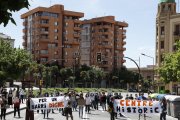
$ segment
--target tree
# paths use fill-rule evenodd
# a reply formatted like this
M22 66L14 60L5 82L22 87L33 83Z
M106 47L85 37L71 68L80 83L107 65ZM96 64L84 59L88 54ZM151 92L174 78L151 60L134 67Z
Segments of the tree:
M159 67L158 72L160 76L160 79L166 83L168 83L172 81L179 81L180 83L180 42L177 42L176 45L176 51L172 53L168 53L164 54L164 61L162 63L161 67Z
M30 67L31 63L31 59L30 54L26 51L22 49L20 49L12 48L10 44L9 43L2 40L0 40L0 69L1 75L0 73L0 78L2 82L6 82L8 80L12 81L12 80L20 78L26 70Z
M4 23L4 27L5 26L8 24L9 20L14 24L16 24L16 23L12 16L12 13L20 10L24 8L28 8L29 7L29 3L28 0L1 0L0 3L0 24Z

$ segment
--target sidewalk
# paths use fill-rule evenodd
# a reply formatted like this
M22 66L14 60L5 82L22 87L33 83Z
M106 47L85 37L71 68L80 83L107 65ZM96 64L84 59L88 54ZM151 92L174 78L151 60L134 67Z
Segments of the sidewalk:
M14 112L14 108L10 107L11 108L7 108L6 111L6 115L10 114ZM26 109L26 102L25 102L22 104L21 102L20 106L20 110Z

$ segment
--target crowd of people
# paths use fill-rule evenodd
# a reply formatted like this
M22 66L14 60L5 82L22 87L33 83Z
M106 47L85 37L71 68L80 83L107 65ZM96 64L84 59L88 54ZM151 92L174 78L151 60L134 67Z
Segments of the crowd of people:
M3 119L5 120L6 118L6 110L9 108L14 108L14 117L16 117L16 112L18 112L18 116L20 119L20 104L24 102L23 101L27 100L26 99L25 95L25 91L22 89L21 88L18 92L15 88L13 89L10 88L8 92L7 89L3 88L0 88L0 103L1 113L0 118L1 120Z
M78 111L79 113L79 118L83 118L84 110L85 109L86 114L91 114L91 111L97 110L101 107L102 110L110 113L110 120L116 120L114 119L118 117L118 114L120 117L124 116L120 113L116 113L114 109L113 103L115 99L124 99L135 100L133 99L142 100L153 100L150 98L145 97L143 93L137 94L136 93L134 97L132 94L127 94L124 98L120 93L116 93L112 94L112 93L107 94L104 92L82 93L84 92L77 93L73 91L65 93L58 92L50 93L39 94L36 96L33 95L33 93L30 93L26 99L26 92L22 89L20 89L18 93L16 89L11 90L11 88L7 93L6 89L2 89L0 94L1 94L0 98L1 112L1 120L6 117L6 109L13 106L14 108L14 117L16 117L16 112L18 112L18 117L20 117L20 104L26 102L26 107L27 105L25 120L34 120L34 112L36 111L30 110L30 99L34 97L54 97L63 96L64 98L64 108L55 109L43 110L37 110L37 113L42 113L44 119L49 117L49 115L51 112L53 113L58 111L60 113L67 118L65 119L68 120L70 115L71 120L73 120L73 111ZM162 109L162 112L160 116L160 120L166 120L166 106L167 104L166 99L162 99L161 105ZM139 120L141 116L143 116L142 114L139 114ZM146 119L146 115L144 114L144 119Z

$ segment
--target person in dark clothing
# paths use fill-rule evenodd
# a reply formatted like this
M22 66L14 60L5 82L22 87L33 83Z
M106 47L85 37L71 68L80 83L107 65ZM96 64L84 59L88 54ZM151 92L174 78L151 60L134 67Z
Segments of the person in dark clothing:
M20 117L20 105L21 101L17 96L16 99L15 97L13 101L14 107L14 118L16 115L16 110L18 113L19 119Z
M160 120L166 120L167 108L167 102L165 98L166 97L164 97L161 102L161 107L162 111L160 115Z
M114 98L112 97L111 96L108 108L108 112L110 113L110 120L115 120L115 115L113 101L114 103Z
M6 111L7 101L5 97L6 96L2 96L2 99L0 100L1 108L1 120L2 120L2 116L4 119L5 120L6 115Z
M95 95L95 109L98 110L99 97L97 92Z
M12 107L12 100L13 94L12 93L12 89L9 90L8 99L8 105Z
M34 111L30 109L30 102L32 95L29 95L27 100L26 103L27 108L26 109L26 113L25 120L34 120Z
M106 111L106 96L104 92L102 94L101 101L102 105L102 109Z
M118 93L114 93L114 99L121 99L124 98L120 95L122 94L118 95ZM122 117L124 116L120 113L119 112L120 117ZM117 113L114 113L116 118L117 118ZM120 98L120 96L121 96L121 97Z

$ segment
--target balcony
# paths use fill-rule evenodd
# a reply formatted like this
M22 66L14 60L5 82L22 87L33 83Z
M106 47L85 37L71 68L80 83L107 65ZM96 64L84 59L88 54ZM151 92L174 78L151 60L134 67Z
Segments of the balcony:
M103 28L107 28L108 29L112 27L109 25L104 25Z
M76 26L75 25L74 30L81 31L81 28Z
M83 22L79 20L74 20L74 24L75 23L81 24Z
M122 45L126 45L126 41L124 41L123 40Z
M26 47L27 47L27 43L25 42L23 42L22 45Z
M121 49L124 51L127 49L125 48Z
M127 36L123 35L123 39L126 39L126 37Z
M41 31L41 34L48 34L50 32L48 31Z
M79 38L80 36L80 34L74 34L75 39L76 38Z
M127 61L124 59L123 58L122 63L125 63Z

